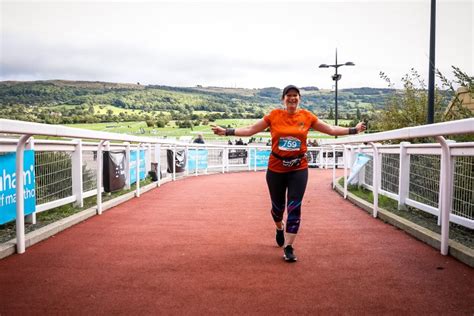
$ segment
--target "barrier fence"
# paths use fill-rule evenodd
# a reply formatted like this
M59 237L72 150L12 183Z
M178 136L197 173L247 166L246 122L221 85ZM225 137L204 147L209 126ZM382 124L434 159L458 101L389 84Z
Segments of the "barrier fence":
M402 209L408 205L438 216L438 223L441 227L441 254L448 255L449 223L454 222L472 229L474 228L473 214L474 193L473 162L474 151L472 143L456 143L446 139L447 135L474 134L474 118L460 120L407 128L385 132L342 138L323 142L327 146L343 145L345 152L344 176L346 180L344 184L344 196L347 197L347 189L348 169L352 164L355 158L356 152L367 152L371 154L371 162L359 176L358 183L372 190L374 196L373 209L373 216L377 218L378 206L378 194L386 195L398 201L398 208ZM389 146L378 143L383 141L406 140L426 137L434 137L439 144L411 144L407 142L402 142L396 146Z
M217 172L265 170L270 150L268 146L249 146L192 144L153 138L84 130L67 127L0 119L0 132L6 136L0 140L0 154L16 152L16 174L22 174L23 154L25 149L34 150L35 197L36 211L26 217L27 221L35 223L35 214L63 205L73 203L82 207L84 198L97 195L97 214L101 214L103 185L103 151L123 151L126 157L123 168L125 180L124 189L135 187L135 196L140 197L140 183L136 177L151 172L155 174L158 187L164 181L185 177ZM446 142L442 135L474 133L474 119L468 119L381 133L326 140L321 147L309 147L307 157L310 167L333 168L333 185L336 181L335 172L336 167L344 167L346 197L348 172L358 154L370 155L371 159L357 176L357 183L374 192L373 216L377 216L379 193L397 200L400 209L411 206L437 216L442 227L441 253L446 254L449 228L448 220L474 230L474 143L460 143ZM23 199L18 199L16 205L17 253L25 252L24 220L25 206ZM415 138L435 136L440 144L412 144L404 142L398 145L380 145L377 141ZM24 177L16 177L16 196L24 196ZM68 140L44 140L34 136L51 136L72 139Z

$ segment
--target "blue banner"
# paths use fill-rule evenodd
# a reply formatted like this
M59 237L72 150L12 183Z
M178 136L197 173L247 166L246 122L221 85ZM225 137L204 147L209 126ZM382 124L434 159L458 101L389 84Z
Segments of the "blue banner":
M255 167L255 157L256 159L256 166L259 167L268 167L268 161L271 151L272 150L252 150L254 149L250 150L250 159L249 164L250 162L250 167L253 168ZM255 151L256 153L256 158L255 155Z
M16 219L16 153L10 153L0 156L0 224L3 224L12 221ZM26 150L24 154L23 174L24 184L24 214L27 215L33 213L36 205L35 190L34 150Z
M356 179L356 177L359 173L362 168L372 159L372 157L362 153L358 153L357 152L355 161L351 168L351 172L349 177L348 180L348 184L349 184L353 185L358 183L358 179Z
M132 150L131 152L130 150L130 184L131 184L135 183L137 178L136 173L136 165L137 157L136 159L137 154L136 150ZM145 150L140 150L140 163L139 167L140 173L140 180L141 180L145 179L146 175L145 170Z
M196 163L198 169L207 169L208 167L208 150L206 149L188 149L188 168L189 172L193 172L193 170L196 170Z

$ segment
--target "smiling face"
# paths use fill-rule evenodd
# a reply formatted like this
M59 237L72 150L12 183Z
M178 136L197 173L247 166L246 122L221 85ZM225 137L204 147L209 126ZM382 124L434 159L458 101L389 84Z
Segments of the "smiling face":
M283 98L283 103L286 107L287 111L290 113L294 113L296 110L300 102L300 96L297 90L293 89L290 89Z

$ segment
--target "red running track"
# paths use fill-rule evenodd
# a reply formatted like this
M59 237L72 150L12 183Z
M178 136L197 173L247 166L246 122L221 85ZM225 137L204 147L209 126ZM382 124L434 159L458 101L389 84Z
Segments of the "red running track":
M450 257L443 256L436 250L399 230L372 217L343 199L330 188L331 171L310 170L310 179L303 206L303 221L294 249L300 260L292 265L283 261L281 248L276 247L264 172L223 174L188 178L165 185L73 227L28 249L24 255L14 255L0 261L0 315L36 314L40 315L69 314L221 314L409 314L474 315L474 270Z

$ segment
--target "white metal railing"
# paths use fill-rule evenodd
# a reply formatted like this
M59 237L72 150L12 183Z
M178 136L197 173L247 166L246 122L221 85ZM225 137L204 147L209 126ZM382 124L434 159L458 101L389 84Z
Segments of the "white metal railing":
M398 201L398 209L404 209L408 205L439 217L439 190L441 146L437 144L412 144L405 142L400 145L378 145L377 147L380 164L377 177L379 181L378 193ZM474 143L451 143L453 161L455 170L454 179L457 184L455 190L456 195L453 199L453 203L451 208L450 221L474 230L474 200L472 195L474 183ZM358 184L372 191L374 190L373 179L373 161L370 161L360 173L358 177ZM347 146L350 157L359 152L374 156L373 149L368 146Z
M209 154L204 174L209 170L223 172L236 169L245 170L251 170L251 159L232 165L227 157L230 150L238 149L246 152L249 158L252 151L269 150L267 146L234 146L205 144L192 144L153 138L86 130L68 127L0 119L0 134L19 137L0 140L0 153L16 151L17 157L16 163L17 167L16 174L23 174L23 153L26 147L33 149L40 163L35 167L39 184L37 188L41 198L36 206L36 213L67 204L72 203L82 207L84 198L97 195L97 215L102 213L102 151L120 149L126 151L126 188L130 188L130 152L137 151L136 173L138 178L140 173L139 168L139 157L138 150L146 150L145 165L148 172L152 162L157 165L158 187L161 183L160 174L170 174L173 181L179 174L190 175L190 170L186 167L184 173L177 172L175 162L178 156L179 151L185 151L189 156L189 150L206 149ZM17 252L22 254L25 250L25 227L24 204L23 199L18 199L16 206L16 236ZM16 196L23 196L23 177L16 177ZM34 139L33 136L49 136L73 139L57 141ZM172 164L163 170L162 166L163 156L168 160L167 153L171 153ZM136 181L135 196L140 197L140 181ZM49 155L53 157L48 159L48 163L41 164L42 155ZM34 224L37 219L34 213L26 219ZM197 160L194 175L201 173ZM255 165L252 170L259 170L263 168ZM58 183L53 183L52 178L59 178ZM84 140L98 140L98 142L88 142ZM53 164L54 168L49 168L48 164ZM59 177L53 174L60 173Z
M347 170L352 165L356 151L366 151L372 154L372 167L364 170L372 174L372 182L368 184L365 176L360 175L359 182L373 191L374 198L373 209L373 216L377 217L378 205L378 194L384 194L398 200L399 208L410 205L438 216L441 227L441 253L445 256L448 252L449 230L450 221L456 222L472 229L474 228L472 194L474 186L474 178L472 173L464 174L465 168L458 167L459 161L472 167L474 154L474 143L457 143L444 139L448 135L474 134L474 118L460 120L408 128L372 134L359 135L331 140L324 140L322 145L343 145L346 151L344 170L345 185L344 190L344 196L347 197L347 184L348 174ZM392 157L385 159L385 166L391 162L390 168L394 170L398 169L398 179L397 192L393 192L395 175L391 174L392 181L381 182L384 166L383 155L399 155L398 167L392 162L396 160ZM395 140L402 140L423 137L434 137L439 144L412 145L404 141L398 146L384 146L377 142ZM453 195L455 188L459 197L463 195L466 200L461 202L468 211L463 213L456 210L452 215ZM415 155L432 156L437 158L427 158L416 168L410 168L417 165L409 163ZM425 194L418 201L416 197L417 185ZM467 188L457 189L454 184L463 183ZM387 183L392 182L392 190L388 190ZM454 177L462 178L456 182ZM439 158L438 168L436 162ZM334 176L333 182L337 181ZM417 171L418 175L413 176ZM463 159L468 159L466 163Z
M205 174L209 172L244 171L266 169L266 166L258 166L256 152L271 150L268 146L247 146L200 144L192 144L153 138L84 130L66 127L0 119L0 133L7 135L24 135L17 138L0 140L0 153L17 151L17 155L27 146L34 149L37 156L54 153L60 153L54 170L59 170L65 174L59 187L64 193L53 192L50 196L39 194L42 198L35 209L39 212L72 202L82 207L84 198L97 195L97 213L101 214L102 190L102 177L101 150L126 150L126 158L130 157L130 153L140 148L146 151L145 159L148 172L152 162L157 167L158 187L162 181L162 175L167 175L166 179L174 180L178 177ZM438 144L422 144L378 145L376 140L400 139L410 137L438 136L441 132L445 134L462 134L474 132L474 119L437 124L375 134L353 136L325 141L323 147L308 147L308 160L310 166L322 168L333 168L333 181L335 185L335 168L342 166L347 180L348 169L356 152L365 152L373 155L375 163L375 173L368 167L359 175L360 184L370 189L398 200L401 208L405 205L410 205L438 216L442 220L444 214L443 203L451 199L444 188L453 186L442 181L441 186L432 180L437 176L442 180L447 178L440 174L448 167L428 169L428 180L433 182L432 188L421 185L433 195L428 202L417 198L416 183L409 181L410 177L424 178L417 173L422 173L426 164L421 163L423 168L410 168L416 165L409 162L419 155L423 157L444 157L446 149ZM452 171L447 170L456 187L453 191L462 210L454 209L453 213L447 217L452 221L472 228L472 203L469 199L469 193L473 192L472 182L474 177L461 167L455 167L461 164L471 166L473 154L472 144L447 143L450 159L469 159L456 164ZM205 169L200 167L198 154L193 170L187 165L184 172L177 172L175 163L181 151L188 157L203 149L207 152ZM24 252L24 214L22 205L17 203L17 252ZM33 139L33 135L72 138L72 140L49 140ZM126 188L131 189L129 159L126 160ZM22 177L19 177L16 188L18 197L23 195ZM378 194L374 194L374 216L377 216ZM46 166L37 176L51 177ZM442 253L447 254L447 241L442 242ZM141 194L138 180L135 189L136 197ZM446 226L442 222L442 238L446 238ZM168 155L172 162L171 166L164 162L169 160ZM34 222L34 215L26 219ZM424 198L428 195L422 192L420 196ZM347 196L347 186L345 186L345 196ZM38 190L43 190L40 183ZM369 145L359 145L365 142Z

